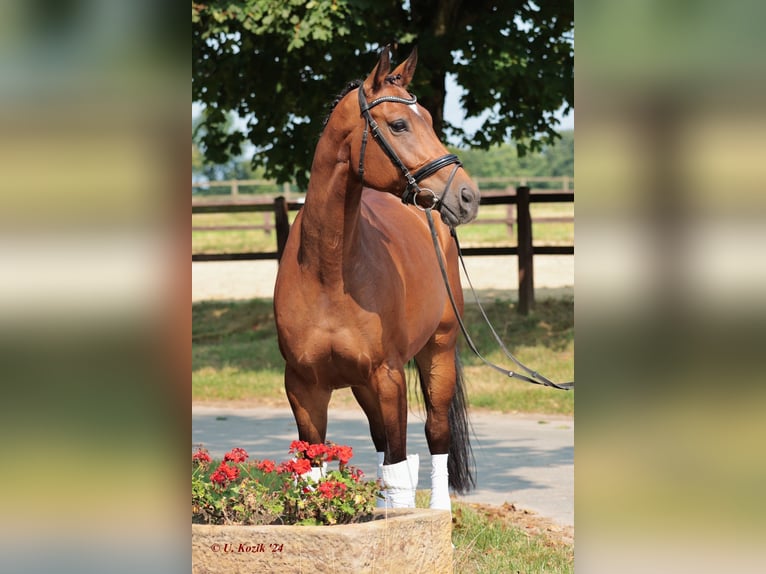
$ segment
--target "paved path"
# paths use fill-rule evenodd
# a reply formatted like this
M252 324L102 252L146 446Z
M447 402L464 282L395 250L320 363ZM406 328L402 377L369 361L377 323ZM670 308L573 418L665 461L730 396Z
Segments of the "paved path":
M574 525L574 424L572 418L525 415L513 415L478 412L471 416L475 436L472 440L477 467L477 489L472 493L457 500L501 505L505 502L534 511L563 525ZM286 408L226 408L194 406L192 410L192 444L202 444L215 456L221 457L226 451L235 446L244 448L255 458L286 459L290 442L298 437L291 411ZM375 477L376 457L363 413L359 410L343 410L330 411L327 440L352 446L355 454L352 462L363 470L367 476ZM419 489L430 488L430 460L423 430L424 416L418 412L410 412L408 427L408 452L421 454Z
M277 269L277 261L268 260L262 261L206 262L192 262L192 301L262 298L272 298ZM518 300L518 265L516 256L477 256L465 258L467 267L475 288L483 299L493 300L497 297ZM534 258L536 299L565 294L572 295L574 282L574 256L539 255ZM467 293L466 302L471 298ZM464 279L463 286L468 287Z

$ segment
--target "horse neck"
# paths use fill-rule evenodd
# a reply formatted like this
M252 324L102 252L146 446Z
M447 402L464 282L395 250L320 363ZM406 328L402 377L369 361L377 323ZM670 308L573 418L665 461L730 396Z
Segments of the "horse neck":
M349 169L349 159L341 157L349 147L324 133L317 146L301 221L301 252L303 269L314 271L323 282L341 279L344 264L358 246L358 224L360 212L362 184Z

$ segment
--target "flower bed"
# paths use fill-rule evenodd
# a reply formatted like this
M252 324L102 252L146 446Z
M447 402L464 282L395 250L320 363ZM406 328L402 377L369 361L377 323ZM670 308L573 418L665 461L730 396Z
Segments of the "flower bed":
M220 463L214 462L203 448L192 455L192 522L203 524L275 525L279 524L326 525L353 523L371 519L380 488L377 482L364 480L362 471L348 464L353 455L350 447L333 445L311 445L302 441L293 441L289 452L294 455L292 459L278 464L272 460L246 461L249 457L244 449L236 448L228 452ZM327 470L327 465L336 460L338 464L337 470Z
M296 440L290 445L291 460L279 463L269 460L249 460L245 449L236 448L226 453L222 461L214 461L203 448L192 455L192 561L194 574L217 574L267 572L357 573L370 572L452 572L451 516L450 512L425 509L374 509L381 488L377 481L365 481L360 470L348 464L353 455L350 447L331 445L313 445ZM328 465L335 462L338 469L328 469Z

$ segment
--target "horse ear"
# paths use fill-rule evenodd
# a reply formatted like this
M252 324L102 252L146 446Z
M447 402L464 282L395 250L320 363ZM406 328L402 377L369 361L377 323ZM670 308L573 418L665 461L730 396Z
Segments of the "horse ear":
M395 69L392 75L395 76L400 75L401 79L400 87L406 88L412 79L416 68L417 60L417 47L414 47L408 58Z
M390 70L390 49L387 44L380 53L379 60L376 66L364 82L364 86L368 92L373 93L377 91L382 86L385 79L389 74Z

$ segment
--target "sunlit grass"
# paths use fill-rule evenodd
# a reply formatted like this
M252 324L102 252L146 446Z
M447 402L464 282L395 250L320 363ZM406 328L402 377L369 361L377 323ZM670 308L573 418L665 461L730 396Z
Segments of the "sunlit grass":
M231 253L254 252L267 252L276 251L277 247L273 213L205 213L192 215L192 227L258 226L262 226L268 223L270 227L270 232L263 229L241 230L192 230L192 253ZM290 212L290 218L292 223L297 212Z
M533 574L568 574L574 571L574 546L559 540L540 529L527 529L522 525L513 523L501 512L489 513L482 508L453 501L453 517L452 540L455 547L453 561L455 573L466 574L526 573ZM416 507L428 508L430 493L427 489L416 492Z
M453 543L455 547L455 571L464 574L482 573L493 574L501 572L533 574L561 574L574 572L574 554L573 545L553 544L544 534L530 534L520 527L507 524L497 518L492 518L465 505L459 503L454 505L453 514Z
M283 361L278 348L271 300L253 300L244 302L201 302L193 305L192 358L192 396L194 401L243 401L287 405L283 387ZM486 305L486 311L506 345L521 361L557 382L573 380L574 330L573 299L542 299L528 316L523 317L516 312L514 302L498 301ZM574 409L574 393L540 387L508 378L485 366L463 344L461 351L469 402L472 407L503 411L571 415ZM465 316L467 327L477 345L488 359L514 370L515 366L502 354L474 305L467 305ZM333 394L332 406L346 406L354 404L354 398L347 388Z
M496 246L517 246L516 205L487 205L480 208L478 218L472 223L458 227L458 235L462 245L467 246L491 245ZM535 219L550 218L574 218L574 208L572 203L566 204L534 204L530 206L533 222L532 235L534 245L572 245L574 241L574 222L555 222L535 221ZM512 226L502 223L486 223L496 220L513 221Z

